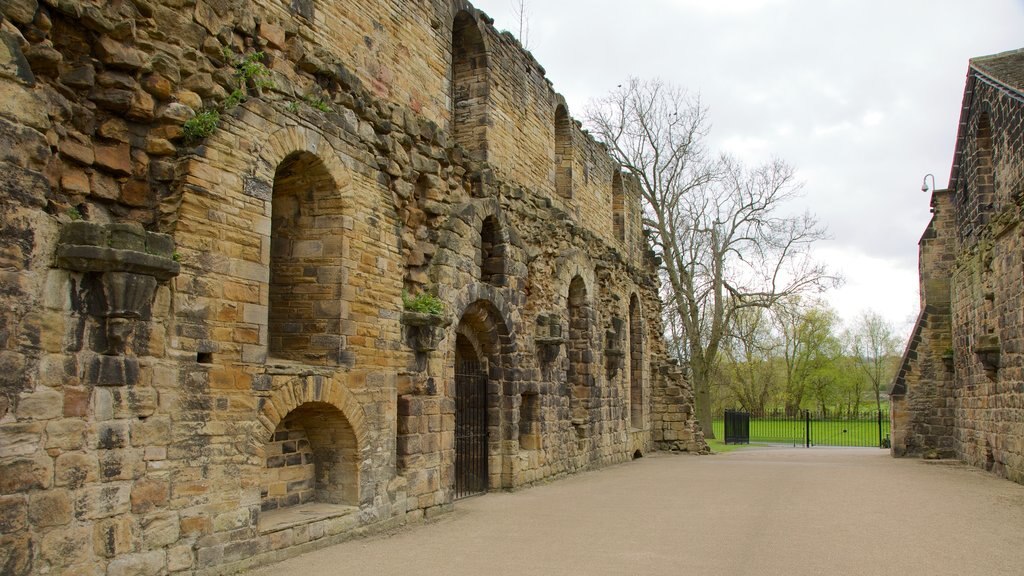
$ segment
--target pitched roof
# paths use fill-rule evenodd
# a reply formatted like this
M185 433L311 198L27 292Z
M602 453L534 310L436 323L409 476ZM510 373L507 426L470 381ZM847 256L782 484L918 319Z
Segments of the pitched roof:
M971 59L970 66L1004 88L1011 90L1024 96L1024 48L1016 50Z
M962 152L967 134L967 124L974 99L975 84L979 82L993 87L1024 104L1024 48L987 56L977 57L970 60L959 124L953 163L948 184L948 189L955 190L962 162Z

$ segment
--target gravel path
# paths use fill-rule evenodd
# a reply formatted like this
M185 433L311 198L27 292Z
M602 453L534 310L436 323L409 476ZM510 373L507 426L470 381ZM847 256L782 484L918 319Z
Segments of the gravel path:
M253 574L317 576L352 574L383 575L622 575L631 574L760 575L1024 575L1024 487L956 463L890 458L887 451L872 449L780 449L749 449L707 457L655 454L634 462L574 476L514 493L495 493L458 502L456 511L434 522L403 529L396 534L349 542L264 568Z

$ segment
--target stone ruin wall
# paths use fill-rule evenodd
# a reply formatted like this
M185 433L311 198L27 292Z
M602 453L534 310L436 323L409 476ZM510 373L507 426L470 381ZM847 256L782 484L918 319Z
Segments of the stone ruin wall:
M1024 292L1022 288L1024 243L1021 227L1021 202L1024 195L1024 103L988 82L977 80L969 88L972 101L959 160L959 173L954 190L936 192L933 197L935 215L922 243L921 273L924 310L935 320L924 331L931 343L915 351L915 361L906 380L905 394L893 398L894 429L903 429L894 439L893 453L928 453L957 458L1018 482L1024 482L1024 318Z
M691 391L664 348L655 268L641 233L638 189L566 112L541 68L514 40L465 2L400 3L206 0L130 1L12 0L3 4L0 26L0 177L4 193L0 277L0 560L4 573L98 574L227 573L452 509L454 462L454 374L457 342L468 342L488 370L488 487L503 490L627 459L655 448L701 452L705 447L693 416ZM245 86L246 101L222 113L220 125L207 139L186 141L182 126L198 109L221 105L237 85L237 62L257 50L264 52L273 87ZM402 312L402 293L434 290L446 306L440 322Z

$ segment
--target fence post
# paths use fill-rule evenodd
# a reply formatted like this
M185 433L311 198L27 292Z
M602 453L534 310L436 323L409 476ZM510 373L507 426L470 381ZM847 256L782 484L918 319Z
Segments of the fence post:
M883 442L882 433L883 435L882 415L881 410L878 410L877 413L878 437L879 441L878 442L879 449L883 447Z
M806 424L805 431L805 447L810 448L811 444L811 432L810 415L809 410L805 410L805 420Z

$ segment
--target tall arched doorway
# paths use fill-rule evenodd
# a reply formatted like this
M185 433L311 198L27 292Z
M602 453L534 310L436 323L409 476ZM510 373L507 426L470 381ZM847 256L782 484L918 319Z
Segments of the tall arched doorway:
M454 498L458 499L487 492L489 479L488 470L488 412L487 369L472 342L464 334L458 334L456 340L455 367L455 467Z

